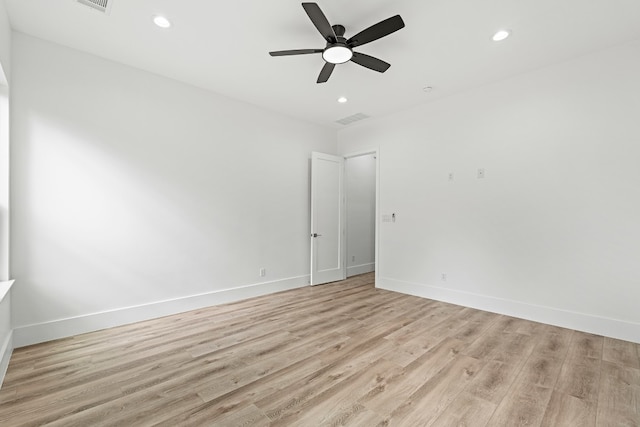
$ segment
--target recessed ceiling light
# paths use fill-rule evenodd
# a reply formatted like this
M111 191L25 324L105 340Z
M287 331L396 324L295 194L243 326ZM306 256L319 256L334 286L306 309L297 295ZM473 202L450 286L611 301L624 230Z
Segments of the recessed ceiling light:
M511 32L510 30L499 30L493 35L492 40L495 41L500 41L504 40L510 36Z
M171 22L165 17L160 15L157 15L153 17L153 21L158 27L163 28L168 28L171 26Z
M345 103L349 100L346 97L342 96L343 97L339 97L337 101L339 102L337 103Z

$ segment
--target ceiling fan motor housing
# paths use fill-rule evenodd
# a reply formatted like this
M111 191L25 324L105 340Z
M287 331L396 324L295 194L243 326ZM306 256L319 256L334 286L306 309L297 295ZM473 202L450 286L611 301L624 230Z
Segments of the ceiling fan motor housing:
M345 33L345 31L346 31L344 26L340 25L333 25L332 27L336 36L338 39L343 38L345 42L347 40L343 37Z

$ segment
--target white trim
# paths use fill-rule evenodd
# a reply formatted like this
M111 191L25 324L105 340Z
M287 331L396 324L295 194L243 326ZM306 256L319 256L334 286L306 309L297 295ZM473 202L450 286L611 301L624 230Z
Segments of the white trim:
M4 281L0 282L0 302L2 302L7 294L8 294L14 282L14 280L10 280L8 281Z
M0 388L1 388L8 368L13 349L13 336L12 331L10 331L1 347L0 354Z
M376 283L376 287L388 290L464 306L539 322L633 342L640 343L640 324L636 323L589 314L530 304L517 301L426 285L398 280L386 277L379 277Z
M376 154L377 156L378 149L376 148L371 148L373 149L358 150L360 151L351 152L343 154L342 156L346 159L368 155L372 154Z
M2 345L0 348L0 386L1 388L9 364L13 349L13 343L11 325L11 311L10 290L14 280L8 281L0 282L0 325L0 340L3 340Z
M309 275L295 277L233 288L157 302L136 306L122 308L36 324L15 327L13 341L16 348L38 343L108 328L161 317L254 297L307 286L309 282Z
M349 277L357 275L371 272L375 270L375 263L366 263L368 264L364 264L348 267L347 268L347 277Z

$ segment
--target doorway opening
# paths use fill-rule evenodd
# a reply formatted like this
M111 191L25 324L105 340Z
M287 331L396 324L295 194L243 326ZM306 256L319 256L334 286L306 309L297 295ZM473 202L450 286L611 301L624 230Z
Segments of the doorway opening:
M345 155L345 184L346 206L346 277L377 271L377 206L378 196L377 192L378 172L378 154L376 150Z

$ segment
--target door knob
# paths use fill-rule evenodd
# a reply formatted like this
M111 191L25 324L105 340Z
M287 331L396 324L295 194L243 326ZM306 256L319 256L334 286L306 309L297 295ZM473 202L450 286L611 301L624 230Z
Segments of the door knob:
M318 237L322 236L322 235L317 233L313 233L311 236L315 238Z

